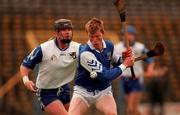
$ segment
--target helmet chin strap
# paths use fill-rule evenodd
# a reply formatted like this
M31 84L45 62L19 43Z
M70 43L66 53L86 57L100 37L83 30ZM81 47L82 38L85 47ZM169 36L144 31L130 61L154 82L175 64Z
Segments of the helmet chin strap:
M59 38L58 39L64 44L69 44L70 43L72 39L68 38L69 39L64 39L62 35L60 34Z

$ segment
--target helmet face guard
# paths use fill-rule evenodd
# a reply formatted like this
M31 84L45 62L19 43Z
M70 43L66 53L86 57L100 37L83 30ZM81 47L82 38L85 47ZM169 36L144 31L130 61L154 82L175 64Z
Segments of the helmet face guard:
M55 24L54 28L55 26L55 31L59 33L60 30L68 29L72 29L73 27L73 26L70 20L64 19L60 19L56 21L55 20Z
M73 29L73 24L72 26L71 20L63 19L58 19L60 20L56 20L54 24L54 28L55 32L59 33L61 30L69 29ZM60 37L60 41L63 43L68 44L71 42L72 38L64 39L62 35L58 36Z

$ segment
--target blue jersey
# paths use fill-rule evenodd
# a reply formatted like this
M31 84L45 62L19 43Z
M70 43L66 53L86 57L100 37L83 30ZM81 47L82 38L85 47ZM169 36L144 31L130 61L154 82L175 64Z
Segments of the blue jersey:
M104 48L102 52L97 51L92 45L90 41L85 45L81 45L80 48L78 60L78 64L77 73L75 79L75 85L81 86L87 89L88 90L102 90L106 88L111 85L110 82L111 81L120 75L122 72L123 71L121 67L117 66L121 64L121 58L115 55L114 54L114 48L113 44L109 41L104 41L103 39L103 46ZM90 72L91 72L94 71L98 73L98 74L97 78L94 78L94 79L90 77ZM116 65L116 67L112 68L111 67L111 63L115 63Z

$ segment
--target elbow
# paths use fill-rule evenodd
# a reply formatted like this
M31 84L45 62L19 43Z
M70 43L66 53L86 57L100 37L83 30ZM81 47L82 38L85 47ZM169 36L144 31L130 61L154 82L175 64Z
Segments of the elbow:
M29 72L31 69L30 69L22 64L21 64L20 68L20 72L23 73Z
M24 68L24 67L21 63L19 70L20 69L21 72Z
M28 68L26 67L25 67L22 63L20 66L20 71L26 69Z

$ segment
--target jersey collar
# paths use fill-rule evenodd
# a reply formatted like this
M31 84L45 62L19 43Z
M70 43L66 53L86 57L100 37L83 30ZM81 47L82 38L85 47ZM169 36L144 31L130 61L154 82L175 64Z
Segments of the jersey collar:
M99 51L95 49L90 41L89 39L87 43L89 47L93 50L95 50L99 52ZM106 44L104 40L102 40L103 46L103 48L106 48Z
M58 46L58 42L56 37L54 40L54 42L56 46L59 50L64 51L69 48L69 47L71 43L70 41L69 46L63 49Z

